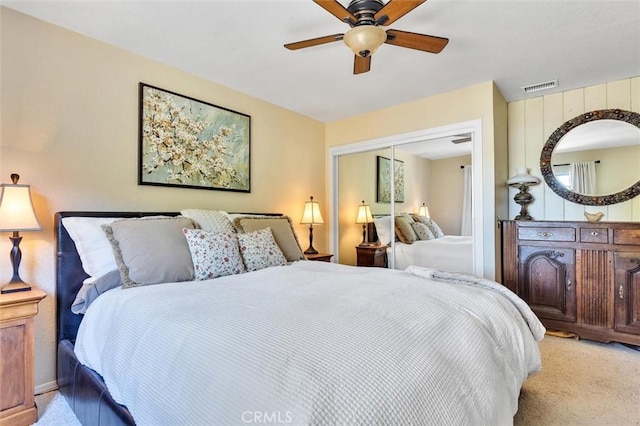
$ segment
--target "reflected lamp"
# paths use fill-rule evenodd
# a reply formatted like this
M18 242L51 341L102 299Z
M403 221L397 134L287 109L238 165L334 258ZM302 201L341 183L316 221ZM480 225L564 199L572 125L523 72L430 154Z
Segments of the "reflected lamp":
M321 215L318 202L313 201L313 196L311 196L309 201L305 202L303 214L300 223L309 225L309 247L304 252L304 254L317 254L318 252L313 246L313 225L324 224L323 219Z
M527 207L534 199L532 195L528 191L529 187L539 184L540 179L529 174L528 169L524 168L519 168L514 176L507 180L507 185L519 189L519 192L514 197L514 201L521 206L520 213L516 216L514 220L532 220L533 218L528 214Z
M370 206L363 200L361 205L359 205L356 221L356 224L362 224L363 230L363 239L360 245L363 246L368 246L369 244L367 240L367 224L371 223L373 222L373 218L371 213Z
M422 203L422 206L419 207L418 216L429 218L430 218L429 210L425 203Z
M10 253L10 257L13 269L13 275L9 283L2 287L1 294L32 290L31 286L23 281L19 275L19 268L22 255L19 245L22 239L19 233L21 231L39 231L42 229L35 215L31 197L29 185L18 184L19 174L11 174L12 184L2 184L2 190L0 196L0 232L12 232L10 239L12 243L12 249Z

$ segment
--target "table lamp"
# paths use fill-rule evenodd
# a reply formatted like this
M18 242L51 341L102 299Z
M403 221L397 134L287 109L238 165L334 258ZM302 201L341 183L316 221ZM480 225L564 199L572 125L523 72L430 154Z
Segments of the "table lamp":
M371 213L370 206L363 200L361 205L359 206L356 221L357 224L362 224L363 230L363 241L359 244L362 246L368 246L369 244L367 240L367 224L373 222L373 218Z
M507 180L507 185L509 186L518 188L519 192L514 197L514 201L521 206L520 213L515 218L515 220L532 220L533 218L528 214L527 207L534 199L532 195L528 191L529 187L540 183L540 179L529 174L528 169L524 168L519 168L515 175Z
M5 232L13 232L13 236L9 237L13 245L10 255L11 261L13 268L13 275L9 283L0 289L2 294L31 290L31 286L25 283L19 276L19 267L21 259L21 252L19 246L22 238L19 234L20 231L39 231L42 229L35 215L30 193L30 185L18 184L19 174L11 174L12 184L2 184L2 191L0 195L0 231Z
M309 245L308 249L304 251L304 254L317 254L318 252L313 246L313 224L324 224L324 222L320 212L319 205L317 202L313 201L313 196L311 196L309 201L305 202L305 206L300 224L309 224Z

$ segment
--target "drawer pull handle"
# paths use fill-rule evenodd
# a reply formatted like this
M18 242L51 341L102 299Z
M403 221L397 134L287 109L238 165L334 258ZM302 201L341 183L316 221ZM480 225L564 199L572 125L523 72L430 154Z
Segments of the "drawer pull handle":
M566 285L567 290L571 290L572 285L572 281L569 279L568 278Z
M624 299L624 289L623 285L619 285L618 292L619 299Z
M553 233L551 232L540 232L539 231L538 236L543 237L549 237L553 236Z
M591 235L595 237L596 236L600 234L596 231L592 231L591 234Z

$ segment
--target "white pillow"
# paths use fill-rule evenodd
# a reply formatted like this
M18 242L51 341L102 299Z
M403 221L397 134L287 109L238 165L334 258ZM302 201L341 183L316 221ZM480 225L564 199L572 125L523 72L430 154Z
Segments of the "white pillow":
M382 245L386 245L390 244L391 240L392 230L393 229L391 221L391 216L384 216L382 217L378 217L374 218L374 222L379 241Z
M253 271L273 266L278 266L286 264L287 260L276 242L270 227L269 227L246 233L241 233L237 234L240 251L246 267L248 271Z
M210 232L202 230L197 230L185 228L183 232L186 238L191 254L194 267L195 280L205 280L230 275L244 273L245 269L238 245L238 241L235 232L219 233Z
M202 230L210 232L223 233L236 232L231 222L227 213L223 211L217 211L201 209L185 209L181 211L181 215L193 220L198 226Z
M104 224L109 224L123 218L89 217L66 217L62 219L63 225L73 240L82 263L83 268L90 277L85 280L84 283L91 283L110 272L114 270L118 269L112 249L111 245L101 227Z

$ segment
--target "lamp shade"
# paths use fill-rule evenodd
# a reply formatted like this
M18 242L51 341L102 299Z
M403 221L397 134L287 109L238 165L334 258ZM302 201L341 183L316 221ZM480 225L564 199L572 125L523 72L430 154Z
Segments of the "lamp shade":
M313 201L313 197L310 197L310 201L305 202L305 205L301 221L299 222L302 224L325 224L321 215L318 202Z
M386 40L387 36L385 30L379 26L369 25L359 25L348 30L343 39L344 43L352 50L354 54L362 57L366 57L374 53Z
M529 185L529 186L538 184L540 181L540 179L534 176L530 175L527 168L519 168L514 176L507 180L507 185L512 186Z
M373 218L371 213L370 206L366 204L362 200L362 205L359 206L356 221L357 224L362 224L371 223L373 222Z
M0 231L38 231L42 229L35 215L30 193L30 186L21 184L2 184L2 192L0 196Z
M429 210L427 206L423 202L422 206L419 207L418 216L427 217L425 218L430 218Z

